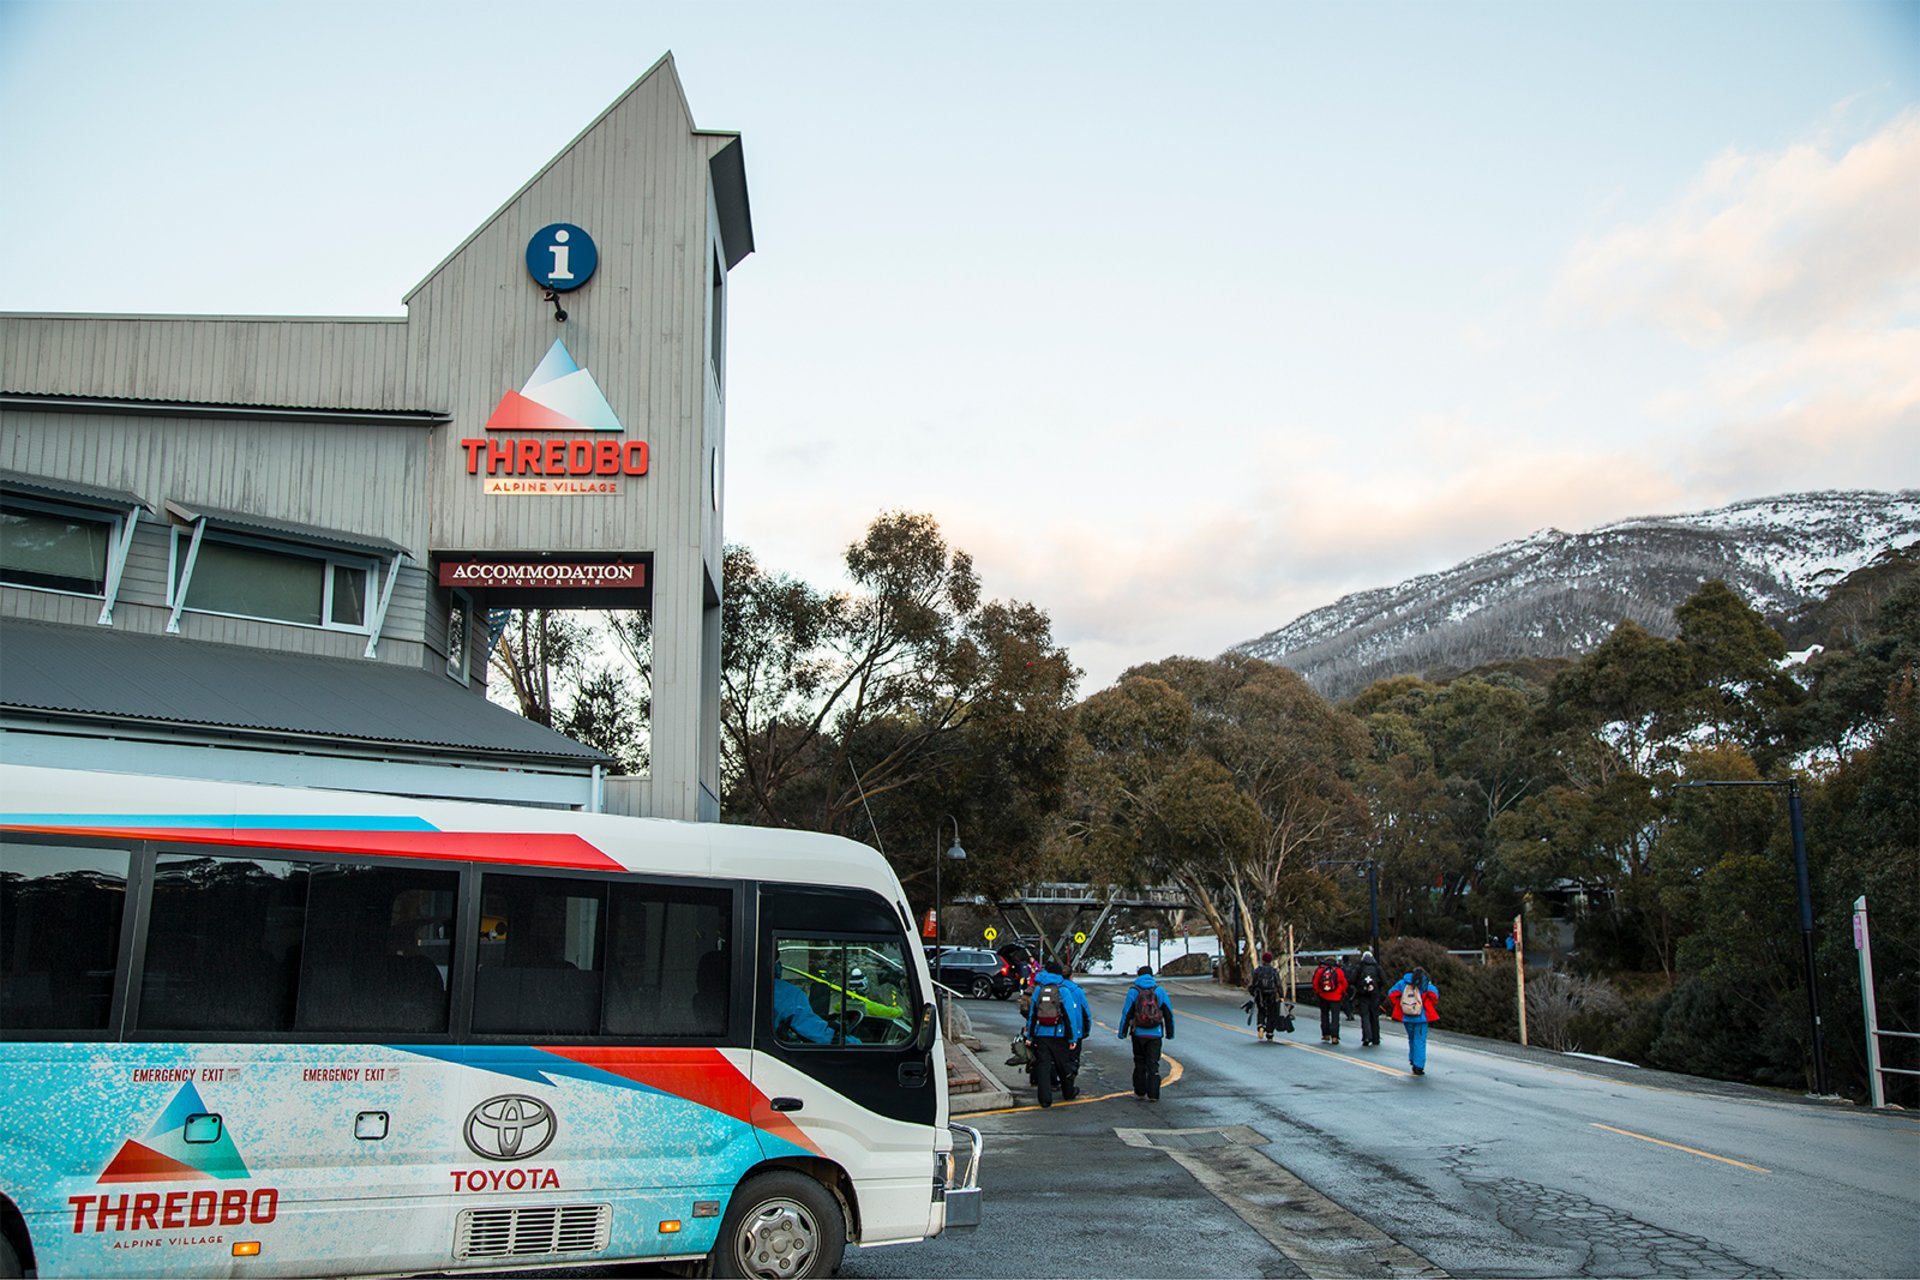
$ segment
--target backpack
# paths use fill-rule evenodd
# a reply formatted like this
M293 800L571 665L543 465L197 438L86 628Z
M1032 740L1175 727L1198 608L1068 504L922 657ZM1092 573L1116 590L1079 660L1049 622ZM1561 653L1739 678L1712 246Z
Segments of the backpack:
M1276 969L1268 965L1262 965L1256 968L1253 977L1253 982L1256 989L1261 992L1268 993L1276 992L1280 985L1279 976Z
M1400 1006L1403 1016L1424 1017L1426 1013L1422 991L1409 983L1400 992Z
M1145 987L1139 988L1132 1015L1133 1027L1138 1030L1159 1030L1163 1023L1163 1013L1158 987Z
M1039 1027L1056 1028L1064 1023L1064 1007L1058 984L1043 984L1038 987L1034 996L1034 1020Z
M1322 966L1316 973L1314 983L1315 991L1321 994L1330 996L1336 993L1339 987L1339 981L1336 970L1329 966Z

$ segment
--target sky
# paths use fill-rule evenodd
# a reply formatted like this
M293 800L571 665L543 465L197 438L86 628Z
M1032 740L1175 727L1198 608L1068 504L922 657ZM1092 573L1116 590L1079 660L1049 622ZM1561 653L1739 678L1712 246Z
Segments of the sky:
M487 3L0 0L0 311L399 316L402 297L664 53L671 52L699 127L742 133L757 249L730 275L727 534L771 569L838 586L844 549L883 511L927 511L976 562L986 595L1038 604L1095 692L1136 663L1220 652L1347 594L1433 571L1514 538L1797 491L1920 486L1920 0L1848 3L1102 4Z

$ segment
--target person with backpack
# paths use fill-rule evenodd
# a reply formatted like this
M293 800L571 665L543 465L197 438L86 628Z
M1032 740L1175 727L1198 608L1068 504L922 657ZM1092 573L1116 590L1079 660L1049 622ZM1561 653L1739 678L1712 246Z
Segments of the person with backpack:
M1341 1007L1348 990L1347 974L1334 957L1327 957L1315 970L1312 981L1314 992L1320 1008L1322 1043L1339 1044Z
M1131 1039L1133 1058L1133 1096L1157 1103L1160 1095L1160 1061L1163 1042L1174 1037L1173 1007L1167 992L1157 984L1149 966L1141 965L1134 983L1129 987L1122 1011L1118 1033L1120 1038Z
M1423 968L1415 967L1387 992L1389 1010L1394 1020L1402 1022L1407 1030L1410 1066L1415 1076L1425 1075L1427 1036L1429 1025L1437 1021L1437 988L1432 984Z
M1068 965L1049 959L1035 980L1026 1025L1026 1039L1033 1048L1032 1074L1041 1108L1052 1106L1054 1083L1057 1077L1062 1098L1070 1101L1079 1094L1075 1080L1080 1043L1090 1026L1090 1009L1082 992L1058 971Z
M1279 973L1273 962L1274 958L1271 951L1262 951L1260 964L1255 968L1248 989L1256 1004L1257 1030L1261 1039L1272 1040L1276 1031L1281 1028L1280 1004L1282 985Z
M1386 985L1384 970L1370 949L1364 950L1349 975L1352 995L1361 1021L1363 1046L1377 1046L1380 1042L1379 1016Z

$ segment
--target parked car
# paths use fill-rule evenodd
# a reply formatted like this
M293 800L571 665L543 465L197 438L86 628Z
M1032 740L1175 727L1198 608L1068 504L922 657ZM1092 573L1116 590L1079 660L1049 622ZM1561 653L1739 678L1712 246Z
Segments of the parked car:
M977 999L994 998L1004 1000L1010 998L1018 988L1018 980L1000 956L984 949L950 946L927 949L928 963L935 980Z

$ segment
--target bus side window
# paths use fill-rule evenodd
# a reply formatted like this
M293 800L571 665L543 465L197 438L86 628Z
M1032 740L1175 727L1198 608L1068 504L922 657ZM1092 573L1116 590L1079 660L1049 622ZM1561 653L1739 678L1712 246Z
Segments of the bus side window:
M19 1030L101 1031L108 1026L131 855L121 850L6 842L0 845L0 1029Z
M613 886L604 1031L610 1035L717 1038L728 1035L731 998L732 960L727 937L734 899L730 891L630 883Z
M313 867L302 955L296 1024L298 1030L427 1033L445 1033L448 1028L448 989L441 970L424 948L450 931L459 873L406 867L322 865Z
M496 923L491 936L481 936L472 1017L472 1030L483 1033L548 1036L587 1036L599 1033L607 885L592 880L488 873L482 876L482 919Z
M304 864L279 860L163 854L156 860L138 1022L143 1030L260 1032L292 1030L295 999L294 975L304 923L307 869Z

